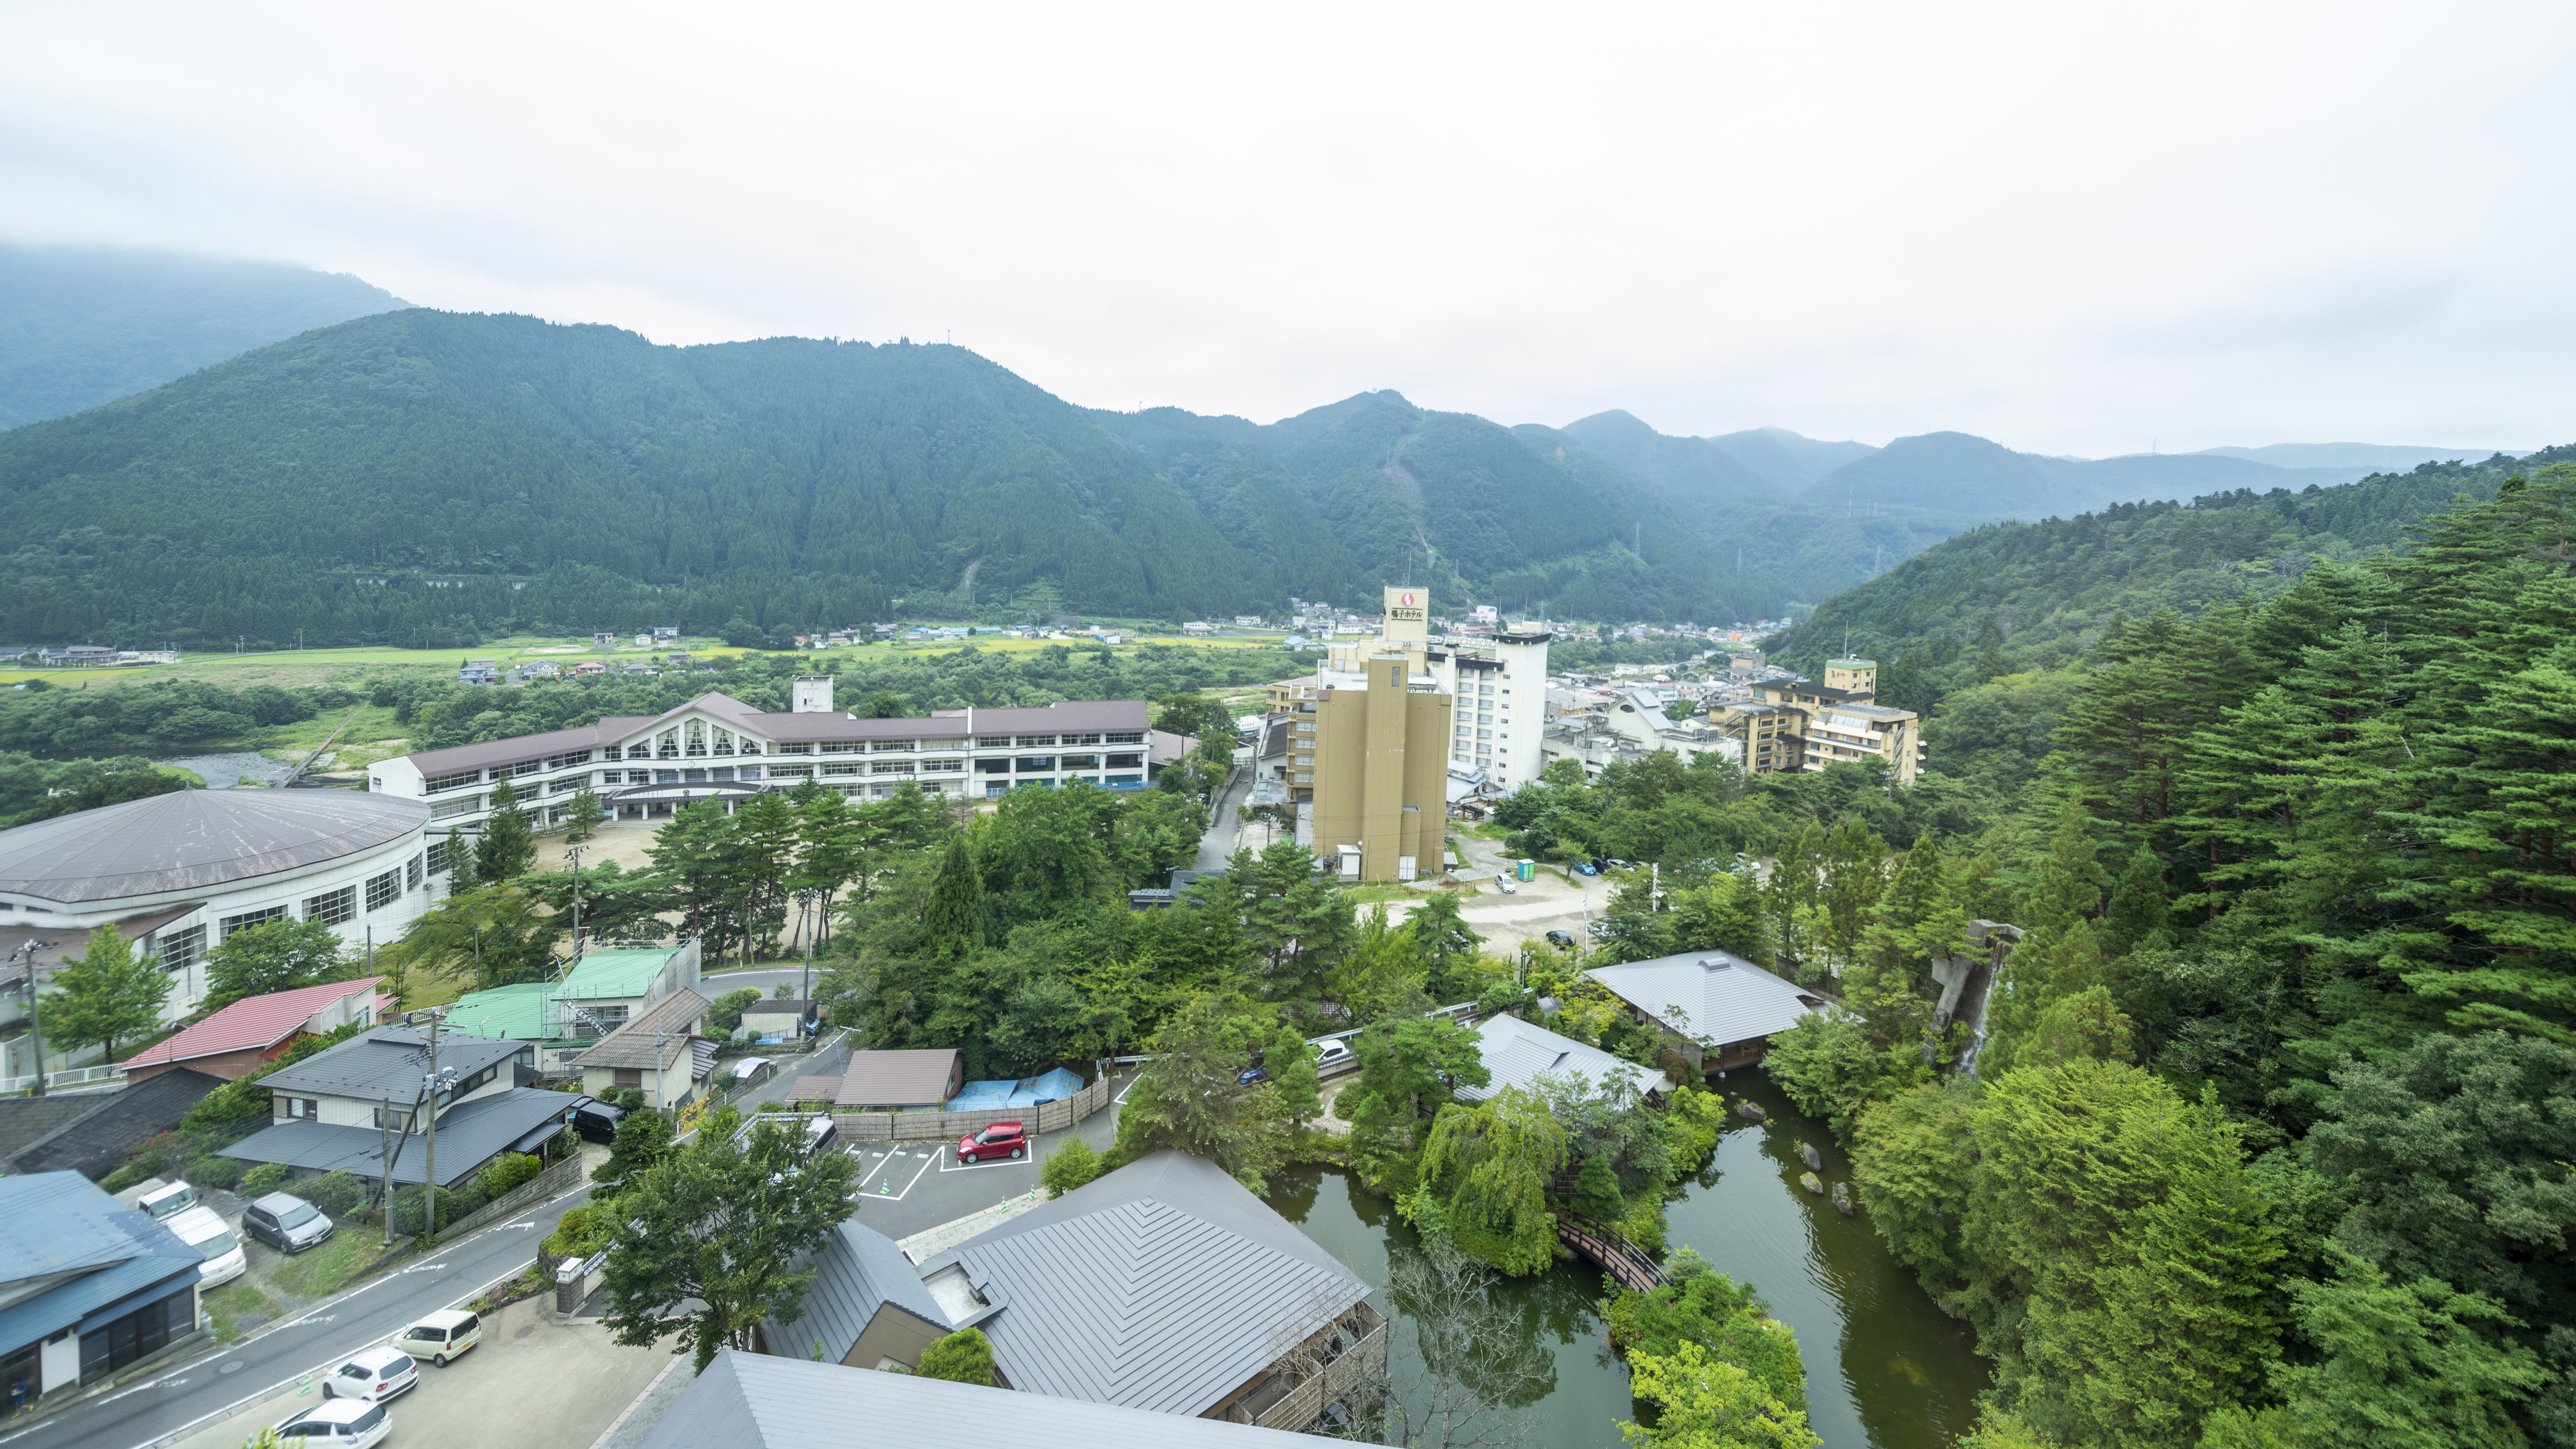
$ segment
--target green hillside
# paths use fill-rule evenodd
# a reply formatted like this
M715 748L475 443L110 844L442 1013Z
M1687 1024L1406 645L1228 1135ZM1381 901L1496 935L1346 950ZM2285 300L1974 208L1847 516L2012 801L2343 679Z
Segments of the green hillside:
M403 307L403 301L357 278L273 263L95 248L0 246L0 429L69 414L164 383L187 373L304 331Z
M1941 544L1880 577L1832 598L1774 642L1771 653L1781 661L1809 669L1847 648L1905 664L1886 681L1907 707L1924 707L1945 691L2000 671L2061 668L2086 657L2116 616L2139 620L2164 607L2187 617L2281 593L2317 562L2348 562L2406 545L2411 527L2451 506L2456 497L2491 498L2508 475L2576 455L2576 448L2558 448L2517 460L2497 458L2481 464L2427 463L2406 474L2380 474L2339 487L2212 494L2184 503L2123 504L2061 520L1987 525Z

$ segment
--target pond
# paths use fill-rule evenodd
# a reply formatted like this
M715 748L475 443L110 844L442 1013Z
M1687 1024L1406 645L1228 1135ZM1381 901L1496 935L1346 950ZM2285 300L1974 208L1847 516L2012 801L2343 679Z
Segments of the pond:
M1768 1126L1733 1119L1711 1162L1668 1210L1670 1244L1694 1246L1719 1270L1755 1286L1798 1337L1807 1374L1810 1421L1828 1449L1943 1449L1975 1419L1975 1396L1991 1382L1986 1362L1974 1355L1971 1331L1939 1311L1859 1214L1848 1219L1797 1186L1799 1140L1814 1143L1825 1158L1824 1181L1848 1180L1848 1166L1821 1121L1800 1116L1763 1073L1739 1071L1717 1085L1733 1100L1751 1099L1772 1117ZM1609 1449L1622 1443L1615 1422L1635 1416L1624 1366L1610 1350L1595 1304L1606 1294L1601 1273L1578 1262L1500 1285L1496 1292L1553 1361L1554 1387L1533 1407L1528 1441L1552 1449ZM1269 1203L1335 1256L1382 1290L1387 1280L1390 1244L1410 1247L1414 1236L1388 1203L1337 1171L1306 1169L1274 1179ZM1417 1364L1411 1333L1382 1291L1371 1300L1398 1320L1392 1349L1399 1384Z

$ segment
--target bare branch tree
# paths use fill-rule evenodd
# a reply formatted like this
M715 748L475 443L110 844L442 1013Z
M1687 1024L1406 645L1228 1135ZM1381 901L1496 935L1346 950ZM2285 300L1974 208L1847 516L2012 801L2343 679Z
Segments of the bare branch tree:
M1499 1275L1466 1257L1443 1235L1436 1235L1417 1250L1399 1252L1391 1262L1387 1296L1397 1326L1410 1326L1417 1350L1414 1363L1399 1373L1382 1369L1347 1400L1356 1413L1344 1437L1424 1449L1497 1449L1526 1442L1532 1429L1528 1409L1555 1388L1554 1360L1537 1331L1495 1293Z

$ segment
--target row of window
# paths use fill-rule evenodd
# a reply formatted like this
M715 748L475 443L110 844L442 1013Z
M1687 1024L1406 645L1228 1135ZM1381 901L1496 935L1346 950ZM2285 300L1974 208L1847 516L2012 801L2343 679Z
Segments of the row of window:
M363 881L365 910L370 913L393 906L407 891L423 888L428 876L446 871L448 841L432 841L423 853L405 863ZM360 884L354 884L303 899L298 915L303 919L337 927L359 914ZM162 953L165 966L172 971L184 970L201 959L205 949L205 928L200 925L164 938ZM288 919L291 911L284 904L220 917L218 941L240 931Z
M1016 789L1045 789L1080 782L1113 789L1141 789L1144 783L1142 774L1109 774L1105 775L1066 776L1062 778L1016 779L1009 781L987 781L985 788L985 798L996 798Z
M719 731L712 747L694 729L685 741L666 731L659 741L572 752L520 763L430 777L424 781L423 794L428 795L590 763L594 756L609 762L762 754L760 743L745 736L737 741ZM1145 731L978 738L978 748L1025 748L1064 745L1143 744ZM955 747L944 742L895 741L825 742L819 748L822 753L908 753L920 748ZM809 755L817 748L806 744L771 745L770 754ZM608 783L618 783L619 771L605 774ZM465 813L479 807L470 805L448 813ZM760 778L755 765L744 778Z

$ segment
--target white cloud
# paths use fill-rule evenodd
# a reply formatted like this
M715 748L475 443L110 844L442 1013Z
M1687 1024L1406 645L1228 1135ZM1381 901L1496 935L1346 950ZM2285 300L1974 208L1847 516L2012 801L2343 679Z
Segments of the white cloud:
M359 275L424 304L616 323L674 343L775 334L954 337L1080 403L1280 415L1374 386L1512 421L1557 421L1619 405L1675 432L1769 424L1870 439L1951 426L2042 451L2094 453L2325 438L2522 447L2576 435L2566 188L2576 137L2556 101L2576 11L2527 5L1608 7L1048 7L587 6L16 8L0 59L0 228L22 239L98 241L292 259Z

